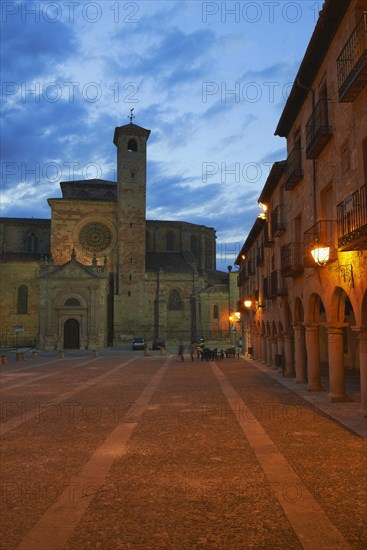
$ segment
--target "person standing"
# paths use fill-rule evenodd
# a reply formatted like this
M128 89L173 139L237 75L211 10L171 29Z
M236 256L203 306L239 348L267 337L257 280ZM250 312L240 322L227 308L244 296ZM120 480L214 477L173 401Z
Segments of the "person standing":
M178 357L181 358L182 361L184 361L184 346L182 342L180 342L178 349Z
M194 355L197 351L197 346L195 342L196 341L192 341L190 347L191 360L194 361Z

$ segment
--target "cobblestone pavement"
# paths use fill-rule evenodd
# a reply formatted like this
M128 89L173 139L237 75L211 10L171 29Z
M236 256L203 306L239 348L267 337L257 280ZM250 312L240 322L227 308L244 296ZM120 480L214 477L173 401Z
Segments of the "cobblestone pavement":
M366 519L367 469L366 442L295 393L242 358L213 362L178 362L174 356L161 357L157 351L146 357L140 352L106 350L96 357L91 354L68 354L62 359L41 354L38 358L2 366L1 481L2 485L1 538L0 549L46 550L131 549L148 550L337 549L365 549L367 545Z

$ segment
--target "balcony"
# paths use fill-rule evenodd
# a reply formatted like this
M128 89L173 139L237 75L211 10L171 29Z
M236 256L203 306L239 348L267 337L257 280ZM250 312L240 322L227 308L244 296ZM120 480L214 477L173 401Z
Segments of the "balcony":
M327 99L321 99L317 104L308 121L306 127L306 155L307 159L316 159L332 137L332 129L329 125L328 108L328 104Z
M303 261L303 243L297 242L293 242L286 245L281 248L281 272L284 277L296 277L302 274L304 270Z
M270 289L271 297L282 296L286 295L287 293L287 289L286 287L284 278L280 270L276 270L271 273L270 280Z
M278 296L283 296L287 294L287 290L284 278L279 270L271 272L270 276L263 278L263 299L274 299Z
M339 102L353 102L363 88L367 83L367 11L362 16L343 49L337 60L338 79L339 91Z
M308 229L304 234L304 257L303 262L305 267L315 267L315 261L311 253L312 249L327 247L329 250L330 259L335 260L337 251L335 245L334 231L335 231L335 220L321 220Z
M367 183L337 205L337 224L338 246L341 251L347 251L358 250L367 248Z
M297 182L303 178L302 159L302 152L301 148L296 148L291 151L288 157L286 162L285 173L285 189L288 191L292 190L295 186Z
M271 233L273 237L276 236L280 235L285 229L285 205L278 205L271 214Z

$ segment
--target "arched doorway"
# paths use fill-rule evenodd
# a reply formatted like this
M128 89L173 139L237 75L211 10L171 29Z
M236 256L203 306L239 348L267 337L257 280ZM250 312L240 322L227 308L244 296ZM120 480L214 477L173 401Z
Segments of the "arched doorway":
M80 349L80 327L79 322L75 319L68 319L64 324L64 349Z

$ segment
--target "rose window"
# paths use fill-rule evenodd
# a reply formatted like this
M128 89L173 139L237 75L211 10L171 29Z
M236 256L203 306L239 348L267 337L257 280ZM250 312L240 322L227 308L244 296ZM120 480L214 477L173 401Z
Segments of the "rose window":
M112 235L110 229L106 225L96 222L92 222L94 223L89 223L82 228L79 234L79 241L84 250L93 253L98 253L103 251L109 247L112 241Z

